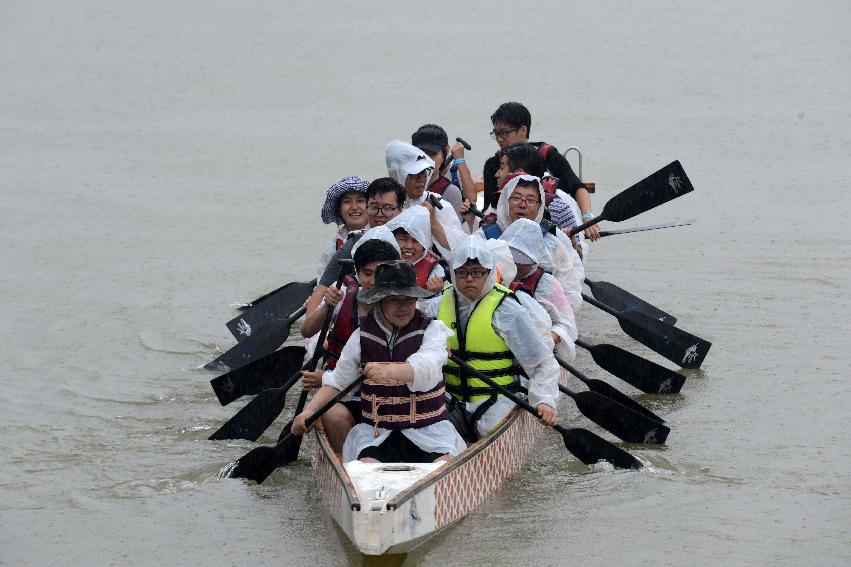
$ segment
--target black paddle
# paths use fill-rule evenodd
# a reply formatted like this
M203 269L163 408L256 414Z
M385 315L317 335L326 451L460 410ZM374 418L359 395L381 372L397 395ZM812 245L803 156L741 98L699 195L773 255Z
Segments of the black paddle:
M334 309L328 306L313 356L300 370L294 374L281 387L264 390L252 400L210 437L210 439L227 439L240 438L254 441L277 419L284 407L287 392L301 376L301 371L308 370L315 370L325 354L324 344L333 314ZM342 266L336 284L338 288L354 262L349 259L342 259L337 262Z
M602 460L608 461L616 467L621 468L640 468L644 465L628 453L589 431L581 428L566 428L556 425L552 427L561 434L566 448L581 461L586 464L592 464ZM492 379L471 367L466 362L454 355L450 355L449 359L465 369L512 401L523 409L538 417L537 410L527 402L510 391L496 383Z
M635 311L643 313L648 316L671 325L676 325L677 318L663 311L612 283L601 281L594 282L586 278L584 281L589 287L594 297L601 302L619 311Z
M224 469L221 476L233 478L247 478L261 484L273 471L284 463L284 459L289 457L286 453L289 441L294 435L290 433L275 445L257 447ZM361 383L366 378L362 373L359 377L307 419L305 424L309 428L325 413Z
M292 314L303 305L314 289L316 280L309 282L291 282L278 289L261 302L254 303L253 307L246 310L240 315L227 322L227 327L238 342L273 325L277 328L290 318Z
M245 311L265 300L280 291L285 287L291 284L284 284L284 285L261 296L251 301L246 303L232 305L238 310L241 311Z
M298 459L299 454L303 437L299 436L291 435L291 430L295 417L299 415L304 409L308 396L309 390L303 389L293 414L293 418L284 426L278 438L278 443L280 443L281 466L285 466Z
M621 405L645 416L648 418L661 424L665 422L665 420L628 396L605 382L601 380L589 378L574 367L556 355L557 362L586 385L590 390L613 400Z
M697 220L692 218L691 220L675 222L639 227L611 230L600 231L599 236L602 237L613 235L624 234L636 232L640 232L675 227L688 226Z
M254 395L269 389L281 386L283 379L298 371L304 362L305 348L301 346L288 346L274 352L247 365L214 378L209 382L223 407L244 395Z
M693 187L679 161L675 161L611 198L605 205L600 215L571 229L570 235L572 236L603 220L619 222L633 217L692 191Z
M632 311L618 311L594 299L583 293L582 296L585 301L616 317L623 331L628 335L659 354L685 368L699 368L711 346L710 342L678 328L650 317L643 313Z
M268 325L246 337L214 360L204 365L206 369L219 370L224 367L233 370L238 369L277 350L286 340L290 333L290 326L306 312L302 306L279 325Z
M589 351L596 363L606 371L646 393L657 394L674 394L679 393L685 380L684 376L614 345L606 344L591 345L577 338L575 344Z

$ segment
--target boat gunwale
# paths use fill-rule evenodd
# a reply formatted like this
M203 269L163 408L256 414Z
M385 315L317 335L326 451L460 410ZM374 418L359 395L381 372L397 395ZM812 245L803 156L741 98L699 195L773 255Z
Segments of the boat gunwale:
M335 474L341 483L343 491L346 496L352 511L361 511L361 504L357 492L351 479L341 462L331 448L327 437L323 431L320 431L320 427L316 427L314 431L317 443L325 458L330 463Z

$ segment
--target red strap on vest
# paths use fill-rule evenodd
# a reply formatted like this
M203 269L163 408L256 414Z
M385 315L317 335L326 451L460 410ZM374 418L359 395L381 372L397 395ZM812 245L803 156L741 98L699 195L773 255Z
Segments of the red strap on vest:
M539 152L544 159L545 161L550 150L553 146L549 144L545 143L540 144L542 145L538 148Z
M544 272L543 268L539 266L532 274L520 280L516 280L509 285L510 289L516 292L520 290L527 291L530 295L534 295L541 278Z
M437 180L429 186L428 191L442 196L444 192L451 182L446 177L440 176Z
M428 251L425 256L414 265L416 276L417 285L420 287L425 289L430 274L434 266L438 263L439 259L433 252Z

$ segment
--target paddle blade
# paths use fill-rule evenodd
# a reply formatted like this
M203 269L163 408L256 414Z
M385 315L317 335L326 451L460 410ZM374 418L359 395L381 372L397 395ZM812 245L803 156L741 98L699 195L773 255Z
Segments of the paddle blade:
M259 438L281 413L285 404L286 390L278 387L261 393L254 398L218 430L209 437L210 440L235 439L243 439L254 441Z
M248 336L211 362L204 365L206 369L217 370L224 368L234 370L240 368L273 352L285 342L290 333L290 324L285 324L279 327L267 326L261 331Z
M679 161L675 161L666 166L610 199L605 205L600 217L605 220L617 222L626 220L690 192L694 189Z
M590 379L583 381L589 388L590 390L608 398L646 417L659 423L664 423L665 420L628 396L604 381L596 379Z
M292 282L275 291L261 302L255 304L240 315L227 322L227 327L235 338L240 342L256 333L263 332L270 327L278 328L286 323L292 314L301 307L312 292L316 280L309 282Z
M306 351L304 347L298 346L288 346L238 369L230 371L213 379L210 383L220 402L224 406L244 395L257 394L267 389L280 387L291 376L301 368Z
M263 482L278 466L280 456L276 446L262 446L254 449L242 457L230 468L228 478L244 478L253 480L259 484Z
M638 469L642 467L642 463L625 451L617 447L595 434L587 430L579 428L566 429L558 425L554 428L561 433L567 449L581 461L586 464L593 464L604 459L617 468L632 469Z
M580 412L595 423L624 441L631 443L652 444L663 444L670 431L668 427L631 410L604 396L591 392L586 391L573 394L572 396Z
M585 278L585 282L589 287L594 297L609 306L618 311L635 311L643 313L648 316L671 325L675 325L677 318L652 305L614 284L603 281L592 281Z
M685 381L685 377L680 374L630 352L610 344L600 344L588 347L595 362L601 367L613 375L646 393L657 394L674 394L679 393Z
M637 312L627 311L619 313L618 318L619 323L624 332L630 336L669 360L685 368L699 368L711 347L711 343L687 332Z

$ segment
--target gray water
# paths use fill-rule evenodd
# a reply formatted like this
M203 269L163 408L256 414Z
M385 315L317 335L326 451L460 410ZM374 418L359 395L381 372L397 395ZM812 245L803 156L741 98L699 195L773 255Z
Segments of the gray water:
M848 379L851 274L848 187L851 182L851 42L851 10L845 2L601 3L597 5L493 2L470 8L454 3L7 2L0 7L0 236L3 367L0 385L0 564L338 565L364 562L324 513L316 494L306 443L298 465L276 473L263 485L214 478L219 469L254 445L205 439L240 407L220 408L199 366L233 343L223 323L233 315L228 303L250 299L286 281L306 278L331 230L318 222L325 189L343 175L381 176L384 144L432 121L472 143L467 159L477 171L494 151L488 116L502 101L521 100L533 113L532 138L585 150L584 177L597 183L595 211L619 191L674 159L682 160L696 192L620 225L630 226L699 217L692 227L608 238L592 246L588 276L614 282L679 316L679 325L715 343L701 371L691 371L680 396L637 398L667 419L673 431L664 449L630 448L650 466L638 473L587 469L567 454L556 435L540 440L532 461L479 511L399 562L405 565L563 565L825 565L851 560L851 464ZM669 365L625 336L612 318L588 306L581 314L580 331L589 342L610 342ZM638 394L580 354L576 365L632 394ZM561 421L593 428L567 401L561 402Z

